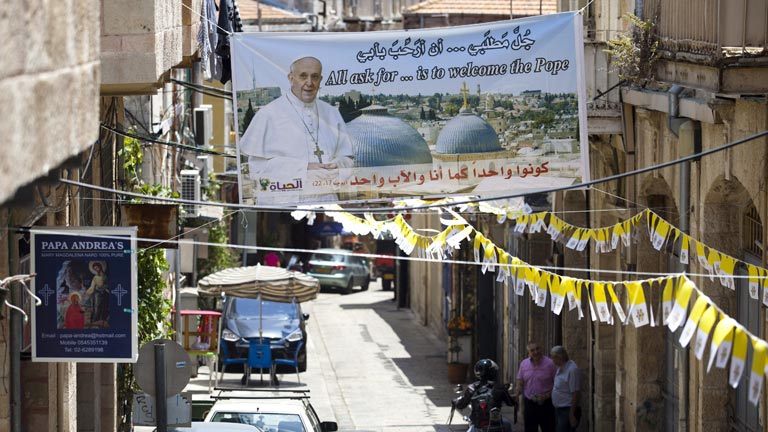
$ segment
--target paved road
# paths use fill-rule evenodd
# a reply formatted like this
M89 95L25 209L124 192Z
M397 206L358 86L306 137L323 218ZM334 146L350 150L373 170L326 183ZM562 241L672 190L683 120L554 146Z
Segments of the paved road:
M300 375L301 383L310 389L311 400L322 421L337 421L340 431L407 432L464 430L460 414L454 415L454 428L447 428L446 423L450 413L450 400L454 395L454 388L447 380L445 344L420 324L409 310L397 309L391 292L381 291L379 283L371 283L370 290L343 295L333 291L323 291L317 299L304 305L304 311L310 314L308 325L308 371ZM295 388L299 385L294 374L280 375L281 388ZM199 390L201 385L207 385L207 374L204 366L190 387ZM227 373L221 386L239 386L240 374Z

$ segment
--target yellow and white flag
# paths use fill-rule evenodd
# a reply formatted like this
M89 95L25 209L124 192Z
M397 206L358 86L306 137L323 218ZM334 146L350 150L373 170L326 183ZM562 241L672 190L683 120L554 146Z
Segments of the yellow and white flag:
M763 383L763 376L766 365L766 350L768 347L764 341L753 337L751 338L753 350L753 352L749 388L749 400L753 405L757 406L759 402L761 392Z
M683 264L689 264L689 247L690 237L686 234L682 234L680 253L680 262Z
M486 240L485 236L481 233L479 231L475 231L475 234L473 246L474 262L480 263L481 249Z
M745 367L747 351L747 335L743 327L737 324L734 329L733 353L731 359L731 363L729 377L729 382L733 389L737 387L742 376Z
M619 239L624 235L623 223L617 223L612 227L611 242L611 249L614 250L618 247Z
M641 282L629 282L624 284L628 291L630 301L630 305L628 313L628 317L631 318L635 327L640 327L649 324L649 316L643 288Z
M693 240L696 246L696 253L697 259L700 265L704 268L710 271L712 270L709 265L705 248L704 244L695 240Z
M525 291L525 282L526 268L519 259L515 258L517 265L516 267L513 267L512 271L514 272L515 282L515 286L514 291L517 296L523 296Z
M652 213L651 212L651 217L652 235L651 240L653 247L657 250L661 250L665 243L670 229L671 225L663 219Z
M758 268L752 265L747 264L747 266L749 277L748 282L749 280L748 290L751 298L757 300L759 299L759 277L760 273Z
M680 345L684 348L688 345L698 325L700 319L705 310L709 307L709 301L702 295L700 293L683 328L679 341Z
M720 261L721 260L719 252L714 249L709 248L709 252L707 260L707 264L706 268L710 274L709 277L711 281L714 281L714 275L718 273L719 269Z
M673 277L669 277L665 279L662 295L662 321L663 325L668 325L668 319L674 304L674 286L677 279Z
M720 257L719 267L718 265L717 270L719 276L720 282L722 286L735 290L735 285L733 276L736 260L733 258L724 254L723 253Z
M625 322L626 318L623 309L617 296L615 292L614 285L613 283L606 283L606 289L615 308L616 312L619 317L620 322Z
M608 305L605 291L604 286L605 284L601 282L591 282L591 288L592 292L595 303L596 312L600 322L608 323L610 320L610 310Z
M686 315L686 312L691 295L695 287L692 281L685 276L681 276L679 280L680 281L677 289L675 301L667 321L667 325L671 332L675 332L682 323Z
M559 316L564 306L565 300L565 289L566 287L561 280L560 276L552 274L550 280L551 306L552 312Z
M710 348L710 357L707 368L708 373L714 363L719 369L725 368L731 351L733 338L733 329L736 322L731 318L724 315L720 315L720 320L715 328Z
M535 304L540 307L545 307L546 305L548 288L549 282L549 278L551 274L541 271L536 272L537 277L536 278L537 282L536 287L536 299Z
M763 304L768 307L768 278L765 272L763 272L764 277L763 275L762 281L763 285Z
M572 233L570 238L568 242L567 242L565 246L570 249L575 250L576 250L581 240L582 235L585 230L583 229L575 229Z
M496 266L497 260L496 251L497 247L491 240L486 238L483 244L483 255L481 271L484 275L486 271L494 272Z
M694 343L693 351L695 356L698 360L702 360L707 341L712 328L717 318L718 313L715 307L710 307L705 312L700 319L698 329L696 333L696 339Z

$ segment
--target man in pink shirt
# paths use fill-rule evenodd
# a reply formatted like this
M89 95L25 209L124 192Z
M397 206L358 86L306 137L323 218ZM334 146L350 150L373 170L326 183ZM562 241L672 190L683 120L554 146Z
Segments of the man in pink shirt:
M525 432L538 432L540 427L542 432L554 432L555 411L551 401L551 394L557 367L551 359L543 354L540 345L535 342L529 342L527 346L529 356L520 363L517 379L517 385L512 397L522 394L524 401L524 420Z

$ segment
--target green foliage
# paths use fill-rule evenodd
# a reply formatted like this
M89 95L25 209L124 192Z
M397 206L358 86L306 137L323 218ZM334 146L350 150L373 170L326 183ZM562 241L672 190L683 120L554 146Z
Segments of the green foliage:
M244 134L251 121L255 115L255 111L252 104L251 100L249 99L248 107L244 114L240 127L241 127L240 134Z
M221 188L221 183L218 179L215 172L210 172L208 175L207 185L204 184L201 188L201 190L206 200L214 200L217 192Z
M163 292L167 286L162 274L170 269L162 248L142 249L138 254L138 334L139 346L151 340L161 337L167 337L171 332L171 327L167 318L171 311L170 300L163 297ZM123 166L133 192L154 196L169 197L179 197L178 193L172 192L170 188L155 184L144 184L140 176L141 165L143 161L143 154L140 141L132 138L125 138L123 148L117 152L124 160ZM121 364L118 368L117 384L119 431L126 432L131 430L131 415L133 395L136 387L133 364ZM132 199L131 202L141 202L141 199Z
M237 256L230 248L223 246L209 246L208 251L208 258L204 259L198 260L198 278L202 278L208 275L224 269L232 267L237 264ZM229 237L227 231L228 226L223 220L213 224L209 230L209 243L225 244L229 243Z
M655 68L659 55L657 51L659 42L656 36L654 20L644 21L634 15L630 14L623 17L631 21L632 25L631 35L623 34L607 42L609 47L605 52L611 55L613 62L618 69L619 78L633 85L643 87L653 80L655 75Z

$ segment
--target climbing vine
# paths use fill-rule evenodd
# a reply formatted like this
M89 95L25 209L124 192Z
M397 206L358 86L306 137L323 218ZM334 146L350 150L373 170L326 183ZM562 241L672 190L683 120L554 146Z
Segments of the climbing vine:
M167 337L172 330L167 318L171 311L170 300L162 296L167 286L163 273L169 270L169 264L165 257L163 249L153 248L140 250L137 257L138 299L138 342L140 346L147 342L160 337ZM123 167L132 192L155 196L178 197L178 193L173 192L167 187L161 185L144 183L141 179L140 173L143 156L141 143L133 138L125 138L123 148L117 152L123 159ZM117 371L117 380L118 414L120 421L118 427L119 432L129 432L132 428L132 400L136 385L133 364L120 364ZM132 199L131 202L141 202L141 199Z

